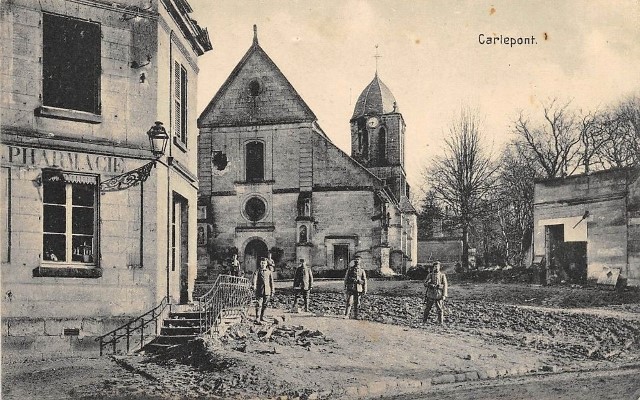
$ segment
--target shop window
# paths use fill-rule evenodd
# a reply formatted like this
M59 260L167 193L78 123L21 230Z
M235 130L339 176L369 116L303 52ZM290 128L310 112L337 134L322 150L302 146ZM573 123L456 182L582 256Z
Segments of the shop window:
M53 107L87 112L100 115L101 40L101 29L99 24L65 16L44 13L43 18L43 55L42 60L43 82L42 105Z
M52 174L46 171L43 174L43 261L52 263L59 262L72 263L95 264L97 235L96 228L97 191L96 178L92 176L70 174L57 172Z
M246 180L249 182L258 182L264 180L264 143L257 141L251 141L246 146Z
M187 144L187 91L188 87L187 72L185 68L179 63L175 61L174 68L174 82L175 116L175 128L174 132L177 140L186 146Z

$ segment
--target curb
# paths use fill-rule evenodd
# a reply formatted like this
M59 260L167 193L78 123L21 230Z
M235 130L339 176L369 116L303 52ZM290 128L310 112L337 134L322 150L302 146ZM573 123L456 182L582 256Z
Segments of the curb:
M311 400L331 398L349 399L360 398L382 395L393 389L395 394L409 393L426 389L439 385L481 380L492 380L504 377L519 376L533 374L541 372L561 372L561 368L554 365L537 368L534 366L527 366L513 367L509 369L497 369L475 370L462 373L455 373L445 374L423 380L407 379L399 379L395 378L378 380L370 382L365 385L349 386L342 389L325 392L315 392L305 397L294 397L285 395L269 398L273 400Z
M561 368L554 365L539 368L532 366L527 366L513 367L509 369L494 369L474 370L461 373L453 373L445 374L423 380L401 379L391 379L374 381L364 385L346 387L339 393L335 391L330 394L336 395L340 398L347 399L381 395L390 390L395 390L395 394L406 393L429 388L439 385L481 380L492 380L507 377L535 374L540 372L555 373L561 372ZM293 398L281 397L276 398L282 400L293 400Z
M517 367L493 369L493 368L455 373L449 373L421 380L415 379L404 379L392 378L375 380L364 385L350 386L339 389L313 392L305 396L294 396L282 395L269 398L275 400L316 400L332 398L349 399L378 396L394 390L394 394L401 394L424 390L439 385L482 380L497 380L503 377L510 377L539 374L549 375L567 372L576 372L571 367L565 371L562 367L555 365L546 365L539 367L532 365L522 365ZM123 357L111 356L112 360L125 369L139 374L145 378L154 381L161 381L157 377L142 369L131 364ZM618 366L614 369L640 369L640 363L631 363ZM600 368L578 369L578 371L585 371L600 370ZM608 370L607 367L601 370ZM254 399L261 399L261 396Z

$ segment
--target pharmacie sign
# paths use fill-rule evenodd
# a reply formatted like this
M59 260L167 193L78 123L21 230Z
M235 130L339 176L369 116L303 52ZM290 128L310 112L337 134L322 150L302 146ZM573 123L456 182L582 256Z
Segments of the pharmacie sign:
M87 171L113 173L125 173L125 160L121 157L54 150L15 146L7 145L9 146L2 146L2 160L3 164L7 164L30 167L56 167L66 170Z

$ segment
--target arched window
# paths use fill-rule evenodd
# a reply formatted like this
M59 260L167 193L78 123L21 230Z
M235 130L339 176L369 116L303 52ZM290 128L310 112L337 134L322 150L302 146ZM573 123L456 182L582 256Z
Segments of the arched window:
M361 131L361 140L360 145L361 155L366 158L368 157L369 149L369 137L368 132L365 127L365 129Z
M378 148L379 166L383 166L387 164L386 159L386 130L382 127L379 132L378 141Z
M257 141L251 141L246 146L246 180L250 182L263 181L264 179L264 143Z

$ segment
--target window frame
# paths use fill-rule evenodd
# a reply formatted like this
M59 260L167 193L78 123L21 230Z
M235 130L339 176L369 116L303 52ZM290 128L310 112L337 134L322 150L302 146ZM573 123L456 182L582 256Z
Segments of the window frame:
M102 41L102 27L99 22L47 12L42 12L42 69L41 73L42 85L41 89L42 105L37 111L37 115L47 117L98 123L102 120L96 117L101 115ZM60 47L60 33L71 32L78 36L79 28L72 32L68 25L70 20L75 21L75 29L84 24L85 30L92 33L95 41L91 47L82 42L80 48L73 50L74 42L61 49L55 48L57 43ZM65 82L70 83L74 86L66 92L60 89L57 93L53 85ZM76 62L80 53L84 56L93 58L92 62ZM74 66L75 70L65 72L70 66ZM47 75L53 75L58 79L48 79ZM79 80L77 72L81 70L83 73ZM77 105L87 104L86 108ZM68 95L73 92L73 96Z
M269 211L269 206L267 200L260 196L253 194L248 197L242 204L242 213L245 218L250 222L255 224L264 220L267 218ZM259 217L255 218L252 218L251 213L247 208L251 202L255 200L261 202L264 209Z
M64 189L64 203L53 203L45 201L45 189L46 182L43 182L42 215L42 236L41 243L42 247L41 258L41 264L48 267L61 268L100 268L99 237L99 193L98 176L85 174L81 174L70 172L59 172L57 176L78 176L89 177L89 179L95 179L95 183L90 184L84 183L70 182L65 179L61 178ZM63 233L46 231L45 222L45 209L47 205L52 206L64 207L65 225ZM73 216L74 210L80 208L93 210L93 230L91 234L79 233L73 233ZM46 258L45 239L45 235L64 235L65 245L65 249L64 260L51 260ZM81 260L73 260L74 252L73 241L74 237L82 237L85 236L91 236L91 261L85 262ZM80 186L89 186L93 194L93 200L91 205L74 204L74 188Z
M246 142L244 147L245 149L245 181L250 183L263 182L265 181L266 170L265 165L266 158L265 155L265 143L260 140L253 140ZM255 176L250 176L249 172L255 170L253 169L258 168L258 161L250 165L249 146L253 145L259 145L261 152L261 162L260 171L255 172L262 172L254 177Z

